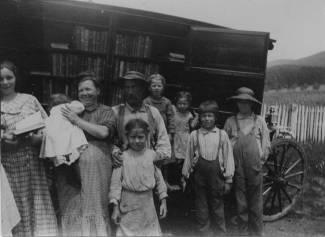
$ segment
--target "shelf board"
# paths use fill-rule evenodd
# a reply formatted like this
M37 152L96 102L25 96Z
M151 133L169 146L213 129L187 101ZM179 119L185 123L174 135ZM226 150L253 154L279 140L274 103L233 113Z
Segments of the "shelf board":
M184 65L184 62L172 61L171 61L167 59L162 59L143 57L130 56L122 55L117 55L115 54L114 56L115 58L127 61L136 61L152 63L163 63L180 64Z
M125 32L126 33L146 35L153 36L163 37L172 39L183 40L185 39L185 37L170 35L158 33L151 32L145 31L134 30L126 28L117 28L117 33L121 33Z
M29 75L35 77L41 77L47 79L52 79L69 80L75 80L76 78L76 76L64 76L56 75L48 74L44 74L37 72L30 72Z
M107 55L107 53L97 52L88 51L72 49L68 49L50 48L46 48L45 51L52 53L72 54L87 56L102 57L106 57Z

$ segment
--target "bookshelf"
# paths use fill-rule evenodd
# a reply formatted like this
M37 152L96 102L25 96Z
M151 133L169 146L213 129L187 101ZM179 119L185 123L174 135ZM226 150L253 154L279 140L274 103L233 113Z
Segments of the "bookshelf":
M267 33L262 33L239 31L207 23L150 12L79 1L33 0L35 1L11 1L10 6L1 17L12 23L7 29L1 27L1 32L7 32L7 38L1 38L0 55L13 55L9 59L18 62L18 66L25 71L24 76L28 85L23 91L35 94L45 105L50 94L59 92L67 94L73 98L77 98L77 85L76 76L79 72L87 70L93 71L101 81L102 102L109 105L113 105L123 101L122 91L119 87L119 79L127 70L137 70L148 76L153 73L161 73L167 80L166 96L173 99L176 92L182 89L191 90L195 103L201 103L200 99L209 94L222 103L234 92L233 85L236 81L236 88L240 85L250 85L257 93L258 98L262 100L264 83L266 58L270 42ZM233 52L248 59L249 67L242 66L243 62L234 59L226 52ZM12 25L20 30L11 30ZM257 57L259 64L255 63Z

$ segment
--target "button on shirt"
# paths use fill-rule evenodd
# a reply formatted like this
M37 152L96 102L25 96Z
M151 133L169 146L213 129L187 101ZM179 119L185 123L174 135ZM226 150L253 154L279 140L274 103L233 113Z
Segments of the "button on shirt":
M234 172L235 165L234 164L233 152L231 144L227 134L225 131L221 130L221 135L221 139L219 139L219 133L220 129L216 127L212 130L208 130L201 128L191 133L189 143L187 147L186 155L182 171L183 177L189 177L190 171L195 165L198 159L199 155L197 141L197 131L200 146L200 150L202 158L210 161L214 160L218 158L221 170L225 178L226 182L231 183ZM220 149L218 148L220 144Z

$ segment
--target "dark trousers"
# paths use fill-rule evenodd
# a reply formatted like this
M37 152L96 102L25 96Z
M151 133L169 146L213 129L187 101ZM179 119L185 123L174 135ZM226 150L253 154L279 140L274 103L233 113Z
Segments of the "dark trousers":
M218 160L208 161L200 157L195 167L194 176L195 201L196 217L199 231L203 234L207 234L213 229L217 232L222 233L226 232L224 213L223 193L224 191L224 181L221 174L220 167Z
M249 234L254 235L261 235L263 227L263 208L262 185L261 161L259 155L258 145L254 134L244 135L242 133L234 147L235 169L235 174L234 178L235 182L235 191L237 206L238 217L237 222L240 230L248 230Z

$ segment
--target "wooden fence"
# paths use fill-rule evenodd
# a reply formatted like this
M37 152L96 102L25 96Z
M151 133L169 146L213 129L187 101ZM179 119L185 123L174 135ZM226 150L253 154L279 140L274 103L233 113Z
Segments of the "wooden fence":
M277 124L282 127L287 127L292 133L295 138L300 142L306 142L325 143L325 106L312 106L293 104L289 105L274 105L275 109L278 116L277 119ZM262 116L265 117L269 105L263 104L262 109Z

